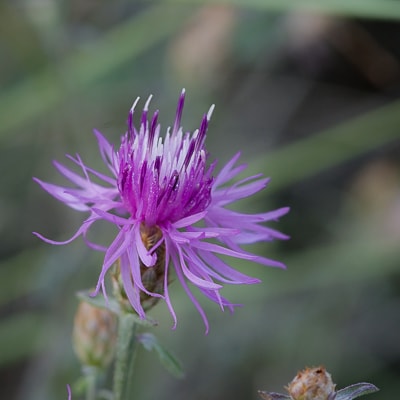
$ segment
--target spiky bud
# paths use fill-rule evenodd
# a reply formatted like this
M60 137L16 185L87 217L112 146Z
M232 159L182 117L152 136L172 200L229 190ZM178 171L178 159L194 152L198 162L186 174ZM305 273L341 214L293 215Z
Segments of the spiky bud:
M293 380L289 384L287 388L290 395L293 400L330 400L335 398L335 385L332 380L331 376L323 366L313 368L307 368L304 370L299 372Z
M376 386L370 383L363 382L354 384L339 390L335 391L335 385L332 381L331 375L321 366L316 368L308 368L299 372L286 388L289 392L289 395L274 392L270 392L259 390L258 392L261 398L265 400L352 400L362 395L373 393L379 390Z

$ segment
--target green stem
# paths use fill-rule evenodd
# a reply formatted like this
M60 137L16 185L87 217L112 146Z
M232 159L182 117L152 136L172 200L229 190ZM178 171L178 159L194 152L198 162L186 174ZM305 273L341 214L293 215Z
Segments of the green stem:
M114 400L132 400L133 376L133 372L136 349L136 334L137 326L133 315L131 314L122 312L119 316L118 337L114 377Z
M86 400L96 400L96 388L98 375L98 371L97 369L93 367L85 366L83 370L85 376L86 382Z

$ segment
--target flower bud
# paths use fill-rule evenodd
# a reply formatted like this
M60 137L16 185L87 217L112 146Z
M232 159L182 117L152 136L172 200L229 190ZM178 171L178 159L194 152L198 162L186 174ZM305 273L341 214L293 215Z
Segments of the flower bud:
M117 318L112 312L106 309L98 308L86 302L81 302L78 307L74 320L73 337L74 350L77 356L83 365L95 367L103 369L107 367L113 359L117 333Z
M304 370L299 372L293 380L289 384L287 388L288 391L293 400L332 400L335 396L335 385L332 380L331 376L324 367L321 366L316 368L307 368Z
M165 245L163 241L155 250L150 253L152 254L156 253L157 259L155 265L151 266L145 266L140 260L140 267L141 279L144 287L151 293L162 294L164 289L165 259ZM114 291L114 295L122 307L125 311L132 312L132 307L128 299L123 286L123 282L120 271L120 260L118 260L112 274L112 280ZM146 250L151 250L162 238L162 231L156 226L149 227L143 224L142 223L140 230L141 238ZM140 302L145 312L150 309L159 301L159 297L152 296L140 290ZM133 278L131 275L132 283L134 283Z

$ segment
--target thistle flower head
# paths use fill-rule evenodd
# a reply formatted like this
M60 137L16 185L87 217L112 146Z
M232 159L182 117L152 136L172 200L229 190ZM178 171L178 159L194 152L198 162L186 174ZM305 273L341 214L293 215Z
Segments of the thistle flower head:
M129 115L128 124L128 132L122 139L121 145L117 155L118 165L118 188L123 203L130 216L144 225L149 227L156 226L167 226L183 219L203 212L209 205L211 201L211 191L213 180L212 174L213 166L207 168L206 161L206 151L204 145L209 117L205 115L202 120L200 128L192 134L188 133L184 134L179 126L183 108L184 94L182 94L179 101L177 114L173 130L166 133L164 140L160 137L160 127L157 123L158 111L154 114L150 121L147 120L148 107L151 97L147 101L142 115L140 129L136 130L133 124L133 115L136 102Z
M118 263L120 276L118 280L131 307L143 319L151 298L165 300L176 326L176 316L169 295L169 285L170 268L174 269L177 278L200 313L208 330L207 318L188 284L196 287L207 297L221 306L233 310L234 305L220 295L223 284L254 284L260 281L233 269L220 256L227 256L275 267L285 267L282 263L253 254L243 249L240 245L276 239L287 239L285 235L262 224L277 219L288 212L287 207L264 213L245 214L226 208L229 204L252 195L265 187L269 180L258 175L227 184L245 169L246 165L236 165L240 154L236 154L219 172L215 174L216 162L209 163L205 144L206 134L213 107L202 118L199 128L192 133L182 131L181 120L185 96L185 91L181 91L174 123L162 138L158 121L158 111L149 117L150 96L144 107L138 128L134 127L134 113L139 99L133 104L128 117L128 130L122 137L119 149L115 150L100 132L95 131L101 155L111 174L105 175L85 165L79 156L68 158L82 169L81 176L58 162L54 163L59 172L74 184L75 188L59 186L34 179L50 194L67 205L79 211L88 212L89 216L74 235L68 241L58 242L48 239L37 233L40 238L51 244L67 244L82 234L89 247L103 251L105 255L95 294L102 290L105 294L105 276L114 264ZM88 241L86 235L93 223L100 220L108 221L118 228L118 233L108 248ZM100 183L93 182L95 176Z

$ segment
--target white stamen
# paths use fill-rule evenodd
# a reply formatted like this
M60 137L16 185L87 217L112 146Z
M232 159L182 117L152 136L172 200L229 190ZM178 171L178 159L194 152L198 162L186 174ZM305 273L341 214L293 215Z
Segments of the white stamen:
M130 111L132 112L130 113L133 113L138 102L139 102L140 98L141 97L137 97L137 98L133 104Z
M215 107L215 104L213 104L210 108L207 114L207 121L210 121L211 117Z
M150 103L153 96L154 95L150 95L148 98L148 100L146 102L144 107L144 111L148 111L148 108Z

